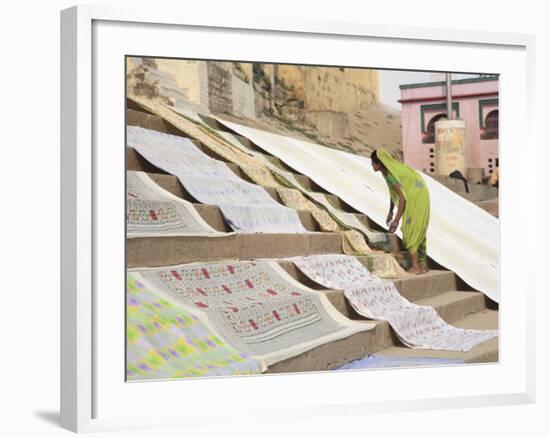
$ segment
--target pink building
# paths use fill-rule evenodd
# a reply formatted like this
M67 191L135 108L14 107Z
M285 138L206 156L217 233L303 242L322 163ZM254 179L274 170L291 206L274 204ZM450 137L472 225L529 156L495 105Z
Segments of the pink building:
M484 176L489 176L498 165L498 75L452 81L453 118L464 120L466 124L467 168L482 168ZM400 85L402 110L403 153L405 162L413 167L428 173L435 173L435 122L446 115L446 97L445 82L430 82L426 83L406 84Z

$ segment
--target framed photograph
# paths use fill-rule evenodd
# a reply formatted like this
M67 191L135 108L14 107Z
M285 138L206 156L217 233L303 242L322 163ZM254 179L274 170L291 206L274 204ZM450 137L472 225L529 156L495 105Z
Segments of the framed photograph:
M264 18L229 20L213 15L78 6L62 11L62 198L62 389L61 424L76 432L226 423L247 419L308 418L319 416L528 403L534 402L534 288L530 262L515 252L519 229L534 220L528 205L535 182L526 160L535 147L531 126L534 108L534 36L523 35ZM531 233L522 233L522 246L535 246Z

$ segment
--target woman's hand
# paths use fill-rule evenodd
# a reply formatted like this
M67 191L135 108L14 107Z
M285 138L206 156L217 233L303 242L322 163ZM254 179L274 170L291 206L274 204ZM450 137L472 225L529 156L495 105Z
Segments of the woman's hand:
M394 233L398 226L399 222L396 218L395 220L393 220L389 226L389 231L392 233Z
M388 214L386 219L386 223L388 227L390 226L393 219L393 211L390 210Z

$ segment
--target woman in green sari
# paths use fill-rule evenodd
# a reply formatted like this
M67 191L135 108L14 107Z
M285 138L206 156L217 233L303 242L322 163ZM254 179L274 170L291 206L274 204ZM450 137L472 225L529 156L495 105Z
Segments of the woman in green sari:
M390 193L390 205L386 223L392 233L396 230L400 220L403 218L401 228L403 239L403 243L411 257L411 266L408 272L417 274L427 272L426 255L426 237L430 213L430 202L428 189L422 177L417 171L393 158L388 152L382 149L377 149L371 155L373 170L381 172L388 186ZM397 214L393 217L394 205L398 205Z

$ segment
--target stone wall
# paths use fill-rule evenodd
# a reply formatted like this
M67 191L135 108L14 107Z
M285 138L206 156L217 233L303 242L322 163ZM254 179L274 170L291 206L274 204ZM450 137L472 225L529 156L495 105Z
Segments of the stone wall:
M307 111L305 114L305 121L316 127L321 135L337 138L347 138L349 135L349 118L347 114L341 112L329 111Z
M379 93L378 73L376 70L329 67L311 67L272 64L181 60L169 59L146 59L136 58L136 64L146 65L149 70L149 81L152 92L156 93L154 87L160 86L162 97L177 106L179 99L206 109L213 113L223 113L251 119L263 116L274 117L288 123L306 123L328 135L339 137L348 137L349 114L362 110L378 101Z
M232 114L233 106L233 77L231 72L223 63L209 62L207 64L208 88L209 108L211 112L220 113Z
M252 119L256 119L255 96L252 80L248 83L242 80L236 76L232 76L232 114L236 116Z
M334 111L347 113L363 109L379 100L379 85L378 74L377 70L361 69L352 69L329 67L305 67L289 65L276 65L275 70L275 81L285 88L292 91L298 100L303 100L305 104L304 111Z

